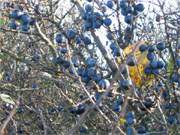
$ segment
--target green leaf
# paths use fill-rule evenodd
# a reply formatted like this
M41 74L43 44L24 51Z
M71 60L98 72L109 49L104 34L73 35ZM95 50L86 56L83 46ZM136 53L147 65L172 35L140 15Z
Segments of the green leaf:
M15 104L15 103L11 97L9 95L5 94L0 94L0 99L1 97L2 101L7 102L5 103Z
M0 80L4 79L3 78L4 72L0 72Z
M7 59L8 55L4 53L1 53L0 51L0 59L4 60Z
M5 20L1 18L0 19L0 26L1 26L5 24Z
M169 74L173 74L172 73L174 69L174 65L173 58L171 56L168 62L168 66L167 69L169 73Z

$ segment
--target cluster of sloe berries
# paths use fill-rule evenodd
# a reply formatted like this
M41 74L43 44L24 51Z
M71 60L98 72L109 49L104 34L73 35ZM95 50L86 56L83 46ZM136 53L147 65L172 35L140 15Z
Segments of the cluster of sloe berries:
M144 73L148 75L151 74L155 74L155 75L160 73L159 71L167 66L166 65L166 64L164 60L163 59L161 60L158 59L158 54L157 56L156 51L160 51L160 52L164 50L165 48L166 50L166 46L164 42L160 42L155 45L148 46L146 45L141 45L139 49L141 52L148 51L147 56L148 61L149 59L149 63L145 69Z
M97 60L94 58L90 56L91 57L86 58L85 64L81 66L80 61L79 59L72 57L72 61L74 65L74 66L77 70L78 75L80 76L82 81L87 84L87 83L91 81L95 81L99 86L100 88L105 89L108 87L109 87L110 83L109 80L105 79L103 79L103 75L99 72L98 72L96 67L97 63ZM61 53L66 53L67 51L62 52L64 51L62 50L68 50L64 47L63 43L63 39L65 36L68 40L72 40L76 41L77 45L79 43L84 43L84 45L88 45L91 44L92 41L91 40L88 36L81 35L79 36L75 30L70 29L65 32L65 35L61 33L58 33L55 38L56 42L60 45L61 48L60 49ZM70 62L63 57L62 55L61 55L56 58L55 63L65 67L66 69L70 67Z
M126 0L121 0L120 3L121 14L124 16L124 21L128 24L132 24L135 16L137 16L139 12L145 11L144 10L144 5L141 3L136 4L132 4Z
M28 31L30 28L30 26L35 25L35 19L31 17L29 16L31 15L27 15L29 14L25 12L21 9L14 9L9 15L9 17L11 20L9 24L10 29L16 30L19 29L24 32L28 32Z

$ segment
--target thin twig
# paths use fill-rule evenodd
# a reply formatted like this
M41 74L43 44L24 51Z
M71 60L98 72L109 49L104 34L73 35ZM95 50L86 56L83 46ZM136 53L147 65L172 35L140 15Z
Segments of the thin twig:
M47 130L48 128L42 111L39 107L39 109L40 117L43 125L44 135L48 135Z
M38 23L36 21L35 25L38 31L38 32L42 38L43 40L47 42L55 58L57 57L57 53L55 47L55 46L46 36L41 30L41 29Z
M19 104L19 97L18 100L17 100L15 105L13 109L10 113L9 115L2 125L0 129L0 135L3 135L6 128L8 124L12 118L16 113L16 109L18 108Z

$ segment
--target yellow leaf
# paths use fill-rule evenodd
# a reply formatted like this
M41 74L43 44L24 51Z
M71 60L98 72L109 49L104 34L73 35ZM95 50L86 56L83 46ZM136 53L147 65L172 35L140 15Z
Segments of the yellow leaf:
M3 78L4 72L1 72L0 75L0 80L4 79Z
M126 56L131 55L129 54L134 54L135 57L137 61L137 65L133 67L129 67L130 76L133 82L137 87L141 86L144 81L146 84L150 84L151 83L154 76L149 77L151 78L145 79L143 78L147 78L144 72L145 67L146 67L149 62L147 58L146 59L147 52L142 53L142 52L139 51L139 48L141 44L145 43L144 41L140 41L134 45L130 45L125 49L124 50Z
M119 120L119 124L122 125L124 125L126 121L126 119L124 118L120 118Z
M121 62L120 56L119 58L118 56L116 60L119 65Z

